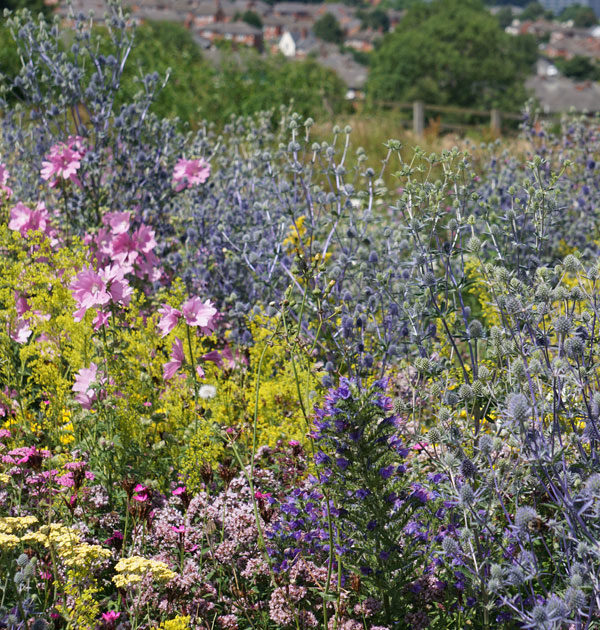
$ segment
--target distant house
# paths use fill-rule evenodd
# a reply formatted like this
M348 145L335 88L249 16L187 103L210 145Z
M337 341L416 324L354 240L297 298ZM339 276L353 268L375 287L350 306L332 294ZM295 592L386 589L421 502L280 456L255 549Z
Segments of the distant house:
M281 2L275 4L273 7L273 14L283 17L292 18L300 20L309 20L316 21L320 9L320 5L300 2Z
M373 50L375 41L382 36L380 33L369 29L370 30L363 30L348 36L344 41L344 45L346 46L362 52L369 52Z
M361 21L355 17L355 11L353 8L341 3L325 3L317 6L318 8L316 14L317 18L321 17L327 13L328 13L334 16L340 25L345 35L350 35L359 31L361 27Z
M190 17L188 23L188 27L197 29L205 25L221 22L226 18L219 0L200 0L193 8L190 12Z
M402 10L387 10L387 14L390 21L390 29L392 30L398 25L405 15L406 11Z
M547 77L539 76L532 76L527 79L525 86L534 96L539 103L543 111L547 113L562 112L567 111L572 108L579 112L595 112L600 110L600 84L592 82L579 83L562 76Z
M226 40L256 48L261 51L263 47L263 37L262 30L243 22L216 22L202 26L196 30L196 34L212 42L219 40Z
M289 58L303 58L309 53L312 48L318 45L319 41L310 31L307 24L304 24L304 27L299 29L286 29L283 33L280 39L277 47L280 52Z
M272 15L267 15L261 18L263 22L263 36L265 41L272 41L279 40L282 36L285 30L291 29L293 25L293 21L288 18L270 14Z

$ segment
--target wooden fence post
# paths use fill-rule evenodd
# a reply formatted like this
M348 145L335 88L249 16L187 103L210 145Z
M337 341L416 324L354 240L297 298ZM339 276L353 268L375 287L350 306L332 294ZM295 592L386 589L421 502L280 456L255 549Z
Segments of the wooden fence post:
M424 133L425 123L425 107L423 101L413 101L413 131L417 137L422 137Z
M500 111L496 109L492 109L490 115L490 124L491 130L494 135L500 136L502 129L502 116Z

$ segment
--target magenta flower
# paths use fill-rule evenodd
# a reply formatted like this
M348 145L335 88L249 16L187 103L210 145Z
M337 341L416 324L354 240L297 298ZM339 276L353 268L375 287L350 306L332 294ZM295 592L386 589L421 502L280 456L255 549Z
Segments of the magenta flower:
M180 311L167 304L163 304L158 311L162 316L158 324L158 327L161 332L161 337L163 337L170 333L175 327L177 325L178 321L182 314Z
M74 398L81 404L84 409L90 409L96 396L96 393L92 387L92 384L96 383L98 374L98 366L92 362L89 368L81 368L77 373L74 385L72 386L72 390L78 393Z
M217 313L216 309L212 304L210 300L204 303L197 297L193 297L184 302L181 308L182 314L189 326L198 326L212 332L214 323L214 318Z
M179 338L175 338L172 347L171 356L170 354L171 361L163 365L163 377L165 381L170 380L179 369L185 361L185 357L182 342Z
M61 142L52 146L46 160L42 162L41 176L43 180L50 181L50 187L53 188L58 185L59 180L67 181L71 181L76 184L81 185L77 176L77 172L80 168L83 155L80 151L74 149L75 143L71 143L71 146Z
M185 533L186 529L185 526L181 525L182 526L171 526L172 531L176 533L182 534Z
M110 611L101 614L102 619L105 623L109 625L113 625L119 618L121 614L120 612Z
M195 185L205 183L210 175L210 165L204 159L188 160L182 158L176 163L173 174L173 180L177 193L186 188L190 188Z
M7 184L9 177L9 173L4 164L0 162L0 192L4 193L7 199L12 196L12 190Z
M133 499L139 502L146 502L149 498L149 489L141 484L137 484L134 488L134 492Z
M186 491L186 487L184 486L180 486L175 489L172 492L173 495L178 496L183 495Z
M12 231L18 231L24 238L29 230L34 231L40 231L48 235L50 234L49 225L49 217L48 212L43 202L38 203L34 211L20 201L11 209L10 216L10 220L8 226Z

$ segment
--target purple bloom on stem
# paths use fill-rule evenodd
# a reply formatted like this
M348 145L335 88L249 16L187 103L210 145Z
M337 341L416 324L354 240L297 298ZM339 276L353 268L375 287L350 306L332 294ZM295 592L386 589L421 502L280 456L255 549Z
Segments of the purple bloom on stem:
M348 468L350 463L346 458L342 457L338 457L337 459L336 457L336 463L339 468L343 471L344 471Z

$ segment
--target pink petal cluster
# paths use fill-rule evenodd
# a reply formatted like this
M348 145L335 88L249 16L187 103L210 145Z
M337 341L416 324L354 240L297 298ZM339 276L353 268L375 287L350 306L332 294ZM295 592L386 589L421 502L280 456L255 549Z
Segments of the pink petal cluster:
M107 611L109 612L102 613L101 617L102 617L103 622L108 625L114 625L114 624L119 618L121 614L120 612L111 611Z
M141 484L137 484L133 490L135 494L131 497L136 501L141 503L147 501L149 498L149 489Z
M15 292L15 308L18 318L13 326L9 326L9 335L12 340L20 344L24 344L28 340L32 333L31 323L36 324L42 320L47 321L50 319L50 315L37 311L32 311L27 298L18 292ZM22 317L27 314L27 318Z
M12 196L12 190L7 184L10 176L5 164L0 163L0 193L3 193L7 200L9 198Z
M50 182L50 187L53 188L57 186L60 180L72 182L79 186L80 184L77 173L81 165L81 161L85 153L85 148L83 139L79 136L69 137L67 143L61 142L52 146L49 153L46 158L42 163L41 175L42 179Z
M28 321L24 319L18 319L15 324L9 327L9 337L18 344L25 344L32 333L32 330L30 326Z
M27 236L28 231L40 231L51 238L55 234L51 227L48 212L43 202L38 203L35 210L33 210L21 202L18 202L11 210L10 214L9 229L19 232L23 237Z
M96 398L97 392L93 389L92 385L98 383L98 367L93 361L88 368L82 368L77 372L74 385L73 384L72 389L76 394L75 399L81 404L84 409L90 409L93 403Z
M203 333L208 334L213 333L216 321L217 310L210 300L203 302L197 297L193 297L184 302L180 310L176 309L168 304L163 304L159 310L159 312L162 316L158 324L162 338L170 333L175 327L182 316L188 325L194 327L200 327Z
M110 315L101 309L111 303L125 306L129 304L133 290L124 276L126 270L118 264L114 264L105 267L98 272L94 271L91 265L85 268L71 281L70 288L78 307L74 314L75 321L81 321L89 309L94 308L99 310L94 322L95 329L105 325Z
M175 186L175 190L178 192L196 185L205 183L210 175L210 164L203 159L187 160L182 158L176 163L173 174L173 182Z
M126 274L132 274L141 279L146 279L152 282L159 280L162 275L159 262L154 251L157 245L154 231L146 225L142 224L137 230L131 232L131 217L129 212L116 212L104 214L103 221L105 227L100 230L92 241L99 267L116 261L124 269Z
M185 356L182 341L176 337L172 345L172 349L170 359L172 360L163 365L163 377L165 381L170 380L183 364L185 361Z

